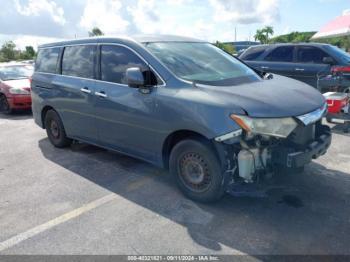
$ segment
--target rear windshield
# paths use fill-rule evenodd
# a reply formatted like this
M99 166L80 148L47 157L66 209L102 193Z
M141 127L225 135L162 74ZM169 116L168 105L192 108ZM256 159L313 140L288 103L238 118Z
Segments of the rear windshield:
M260 77L255 72L232 56L209 43L203 43L197 42L193 43L187 42L158 42L154 43L146 43L145 45L151 53L153 53L163 64L179 78L193 82L210 85L221 86L227 86L259 81Z
M33 67L29 66L8 66L4 67L0 67L0 79L4 81L13 80L26 79L30 77L33 73Z

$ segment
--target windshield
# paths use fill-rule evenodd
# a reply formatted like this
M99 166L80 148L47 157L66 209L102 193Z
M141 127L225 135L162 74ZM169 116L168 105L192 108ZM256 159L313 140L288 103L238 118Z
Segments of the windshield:
M332 51L336 53L336 55L344 61L347 61L345 62L350 63L350 54L336 46L331 45L327 47L332 50Z
M149 51L153 53L163 64L177 76L182 79L198 83L210 85L223 86L235 85L252 82L259 81L259 76L251 69L232 56L211 44L207 43L172 42L171 42L161 42L157 43L149 43L145 44Z
M30 77L33 73L33 67L29 66L3 66L5 67L0 67L0 79L4 81L11 80L25 79Z

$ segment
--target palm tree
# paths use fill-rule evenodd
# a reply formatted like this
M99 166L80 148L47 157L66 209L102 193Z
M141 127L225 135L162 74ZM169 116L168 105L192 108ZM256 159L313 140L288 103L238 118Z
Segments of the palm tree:
M263 31L261 32L265 33L267 41L268 43L269 39L269 35L271 35L271 37L274 33L273 27L269 26L267 26L261 30Z
M262 43L262 44L266 44L267 42L267 38L265 32L262 30L257 30L255 36L254 35L255 41L258 41Z
M104 35L104 34L98 27L94 27L88 34L89 34L89 37L100 36Z
M273 27L269 26L267 26L262 29L256 31L256 33L254 37L257 42L257 40L259 41L263 44L265 44L269 43L270 38L274 33Z

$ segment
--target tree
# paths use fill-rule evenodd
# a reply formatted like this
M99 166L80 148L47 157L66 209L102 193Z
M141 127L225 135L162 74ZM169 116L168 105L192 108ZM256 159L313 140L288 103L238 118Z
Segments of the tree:
M281 35L270 39L270 43L291 43L310 42L311 37L317 32L292 32L290 33L285 35Z
M17 49L15 44L11 41L7 41L9 42L4 43L0 50L0 62L8 62L14 60L27 60L35 58L36 54L35 50L34 50L33 46L26 46L24 51Z
M33 47L34 46L26 46L25 49L25 53L31 58L35 57L36 53Z
M1 56L3 61L6 62L13 60L15 60L16 56L16 52L17 53L15 49L16 47L15 43L12 41L7 41L9 42L5 42L0 50Z
M34 48L31 46L26 46L25 49L25 51L18 51L17 59L22 60L26 60L33 59L36 55Z
M267 41L269 41L270 37L268 36L272 35L271 36L274 34L274 30L273 27L269 26L267 26L261 30L263 31L261 32L265 33Z
M271 37L274 33L274 31L273 27L269 26L267 26L265 27L257 30L255 36L254 35L255 41L259 41L263 44L268 44L270 41L270 35Z
M97 27L95 27L88 33L89 35L89 37L101 36L105 34Z
M220 41L216 41L216 43L214 45L226 52L233 55L236 51L234 46L232 44L219 42Z
M260 31L259 28L256 32L255 36L254 37L255 41L258 41L262 43L263 44L267 44L268 42L268 40L265 33L262 29Z

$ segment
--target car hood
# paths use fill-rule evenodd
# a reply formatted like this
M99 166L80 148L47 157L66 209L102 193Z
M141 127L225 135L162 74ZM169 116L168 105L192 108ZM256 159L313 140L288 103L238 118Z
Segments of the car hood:
M270 118L275 117L279 118L282 117L299 116L313 111L323 106L325 102L325 99L320 92L310 86L299 81L278 75L274 75L274 78L270 80L264 80L252 83L233 86L215 86L197 85L202 91L206 92L217 100L225 101L225 103L233 108L237 108L238 107L246 112L250 117L265 117Z
M7 80L2 82L4 83L8 86L17 88L21 88L30 89L30 83L29 79L20 79L16 80Z

